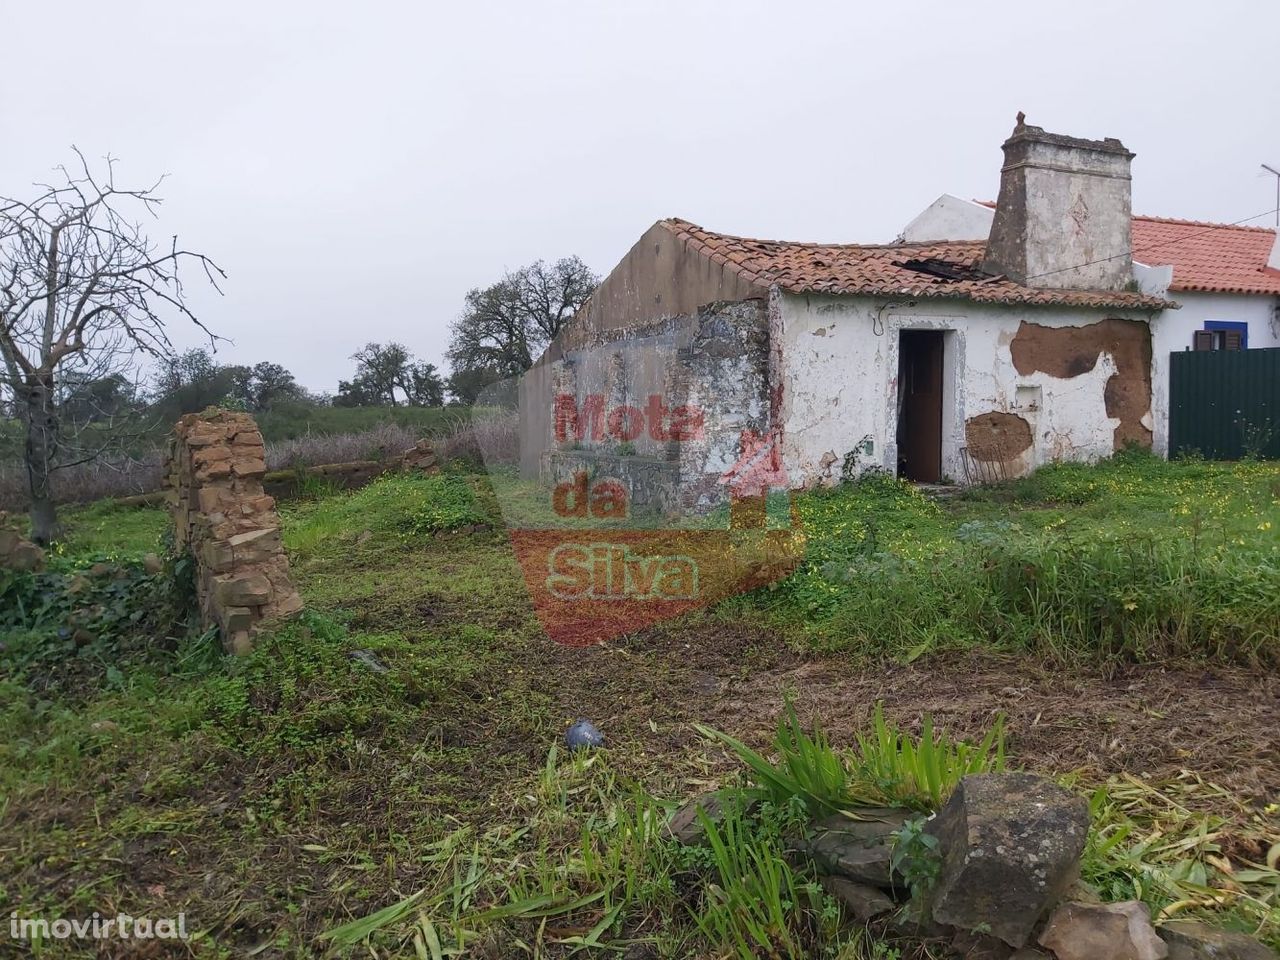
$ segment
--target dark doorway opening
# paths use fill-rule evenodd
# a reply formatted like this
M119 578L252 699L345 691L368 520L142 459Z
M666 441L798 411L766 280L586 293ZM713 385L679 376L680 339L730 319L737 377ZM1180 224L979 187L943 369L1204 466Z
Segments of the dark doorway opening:
M939 331L904 330L900 332L899 349L897 445L898 449L898 475L915 482L938 483L942 476L941 464L944 333Z

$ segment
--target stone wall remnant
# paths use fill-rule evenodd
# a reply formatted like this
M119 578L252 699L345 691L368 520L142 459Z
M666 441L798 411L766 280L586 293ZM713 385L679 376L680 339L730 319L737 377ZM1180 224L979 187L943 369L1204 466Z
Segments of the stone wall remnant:
M990 773L965 776L941 809L931 816L904 809L852 806L788 835L787 859L795 865L809 863L825 890L840 903L843 920L863 930L874 917L888 935L914 940L951 941L948 955L976 960L1166 960L1280 960L1268 947L1246 935L1187 920L1166 921L1154 929L1147 907L1140 902L1100 903L1093 889L1079 881L1080 861L1090 824L1087 801L1046 778L1024 773ZM693 799L672 816L665 835L687 846L707 845L706 823L720 824L730 817L754 817L742 791L727 789ZM921 850L895 861L893 848L919 826L936 841L939 874L933 883L912 874L910 863L930 856Z
M204 625L219 627L226 649L236 653L249 653L254 635L264 622L297 613L303 604L291 579L274 498L266 494L262 485L265 468L263 439L252 417L245 413L210 408L181 418L175 427L166 458L165 489L174 525L175 548L191 553L195 563L195 587Z
M402 454L399 461L399 468L404 472L416 471L427 473L438 473L439 471L434 445L430 439L420 439L414 446Z
M25 537L21 531L26 523L0 510L0 567L21 572L34 572L42 570L45 565L45 554L42 548Z

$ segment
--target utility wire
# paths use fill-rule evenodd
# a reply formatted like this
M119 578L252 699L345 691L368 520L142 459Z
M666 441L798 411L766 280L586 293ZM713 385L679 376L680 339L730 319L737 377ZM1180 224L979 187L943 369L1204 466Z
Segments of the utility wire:
M1243 225L1249 221L1272 215L1280 211L1280 207L1227 224L1216 224L1190 234L1164 241L1143 246L1140 250L1145 251L1186 241L1196 237L1223 229ZM1122 253L1076 265L1060 268L1029 276L1024 280L1030 280L1058 273L1074 270L1119 258L1133 255L1134 251L1131 247L1128 251Z

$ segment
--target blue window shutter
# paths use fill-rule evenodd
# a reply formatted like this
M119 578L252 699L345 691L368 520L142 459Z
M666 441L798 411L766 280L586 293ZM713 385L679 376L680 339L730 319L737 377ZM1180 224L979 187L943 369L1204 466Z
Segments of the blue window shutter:
M1240 342L1240 349L1248 349L1248 322L1235 321L1205 320L1203 329L1207 331L1215 331L1234 332L1239 334Z

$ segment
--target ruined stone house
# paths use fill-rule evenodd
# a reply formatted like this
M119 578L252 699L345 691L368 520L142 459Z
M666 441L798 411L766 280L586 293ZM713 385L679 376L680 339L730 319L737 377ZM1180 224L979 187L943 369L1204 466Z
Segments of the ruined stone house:
M1096 460L1132 443L1161 448L1165 431L1164 358L1216 317L1220 323L1245 322L1256 345L1274 343L1280 279L1272 230L1223 232L1231 242L1189 244L1207 226L1132 217L1130 198L1132 154L1116 139L1094 141L1048 133L1020 119L1003 150L999 197L991 206L944 197L913 221L898 241L884 245L796 243L727 236L676 218L659 221L643 235L520 384L522 473L554 480L584 469L624 480L636 500L671 507L705 506L719 501L748 437L772 437L792 488L833 482L849 472L877 468L926 483L1019 475L1052 460ZM698 416L698 430L673 437L672 415ZM1177 302L1194 296L1189 311L1180 319Z

